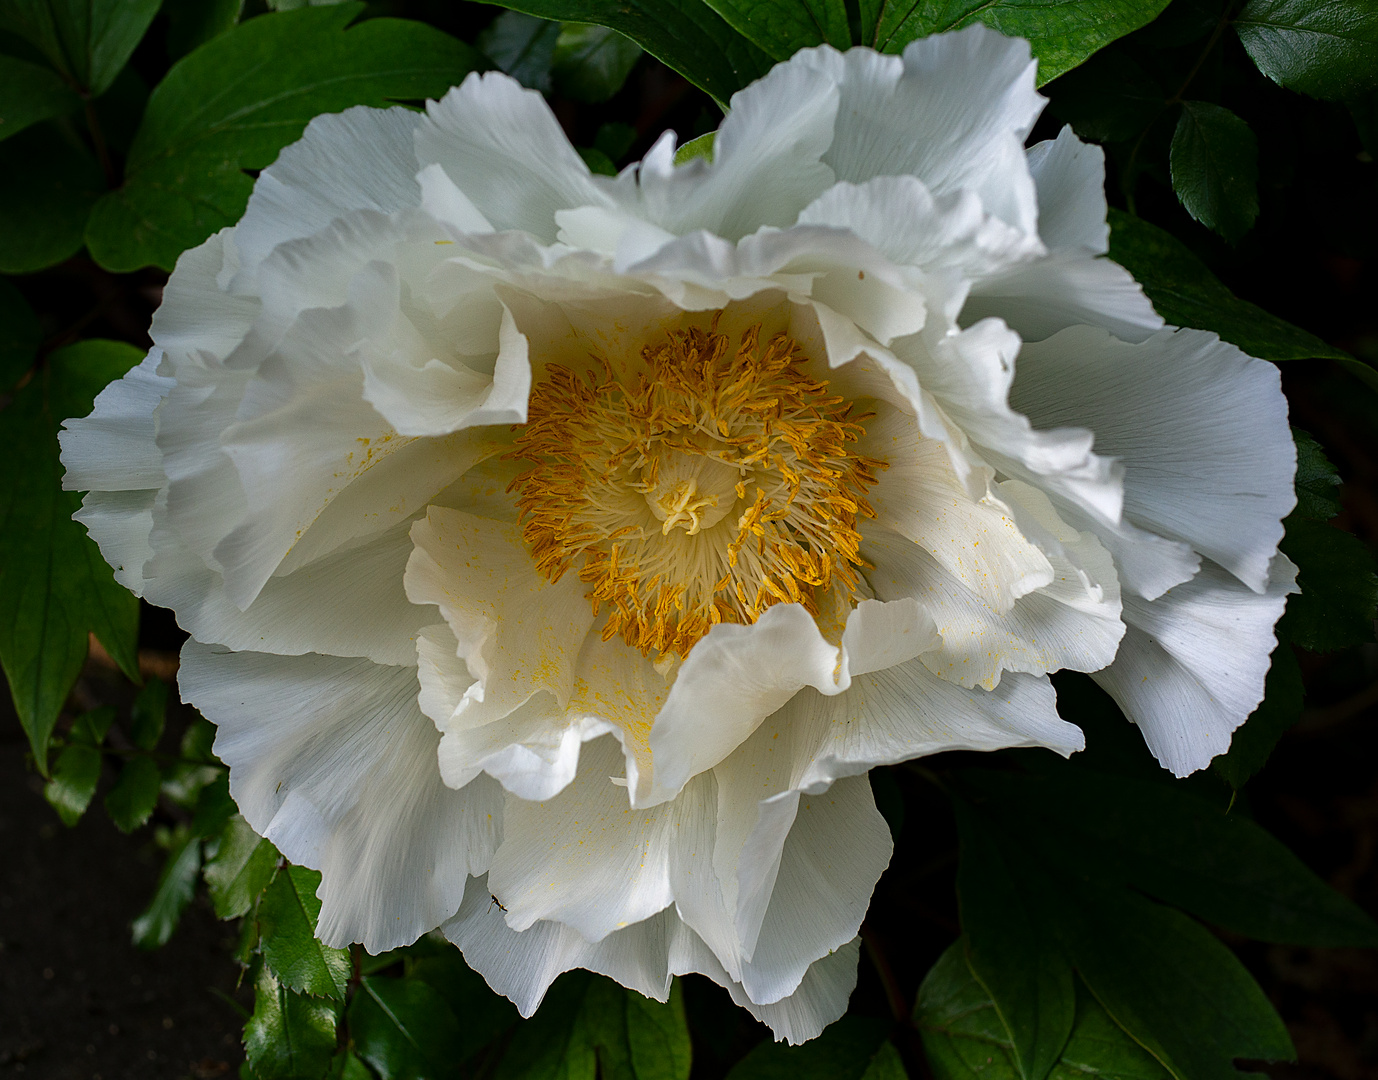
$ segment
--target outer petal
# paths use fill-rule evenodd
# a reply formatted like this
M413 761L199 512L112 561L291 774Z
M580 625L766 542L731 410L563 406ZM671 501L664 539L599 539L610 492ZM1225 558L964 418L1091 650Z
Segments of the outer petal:
M1127 596L1124 617L1131 626L1112 665L1092 675L1141 729L1153 755L1179 778L1201 768L1229 748L1231 733L1245 721L1263 699L1265 679L1276 640L1272 629L1284 610L1286 594L1295 591L1296 567L1279 554L1267 591L1260 594L1245 588L1218 567L1207 564L1197 576L1153 601Z
M483 778L458 793L443 786L434 765L437 734L415 706L417 687L414 669L320 656L286 657L222 650L190 641L184 646L179 680L184 698L219 725L215 751L231 766L231 793L254 830L270 838L291 860L322 870L319 936L336 946L359 940L374 954L407 943L443 922L460 906L467 877L484 871L501 834L501 805L497 785Z
M1078 327L1023 350L1011 402L1042 427L1075 423L1095 430L1097 452L1115 455L1125 463L1125 514L1131 522L1166 537L1183 541L1232 572L1257 593L1268 589L1269 564L1282 537L1282 519L1296 503L1292 485L1296 459L1277 367L1251 358L1207 332L1189 330L1163 331L1139 345L1127 345L1091 327Z

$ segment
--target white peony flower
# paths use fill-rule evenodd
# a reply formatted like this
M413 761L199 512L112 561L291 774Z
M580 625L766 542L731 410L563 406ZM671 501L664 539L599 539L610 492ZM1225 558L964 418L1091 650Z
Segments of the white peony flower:
M439 926L490 984L529 1014L560 971L585 966L662 1001L675 973L703 972L787 1040L808 1039L843 1011L856 978L858 928L892 845L865 778L868 768L953 748L1082 747L1081 731L1058 718L1049 671L1092 671L1176 774L1203 767L1257 704L1293 569L1277 551L1296 464L1276 369L1203 332L1165 328L1127 272L1108 261L1102 154L1071 135L1023 148L1040 107L1028 45L977 27L912 43L902 57L807 49L734 97L711 160L675 166L670 134L616 179L590 175L541 98L501 74L474 75L425 111L356 109L320 118L259 177L243 221L181 257L150 331L157 347L62 436L68 486L89 491L80 514L122 582L186 627L181 693L220 727L216 745L245 818L294 861L322 869L320 936L382 952Z

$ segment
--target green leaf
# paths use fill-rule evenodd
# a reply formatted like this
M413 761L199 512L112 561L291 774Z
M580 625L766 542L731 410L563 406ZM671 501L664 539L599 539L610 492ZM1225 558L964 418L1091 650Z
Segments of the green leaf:
M1361 539L1328 523L1289 517L1280 549L1297 564L1300 595L1289 597L1286 611L1278 626L1278 635L1309 651L1326 652L1373 641L1375 609L1378 605L1378 574L1373 553Z
M583 1006L593 979L585 972L572 972L560 976L551 987L537 1012L519 1028L496 1072L496 1080L597 1080L598 1056L584 1016Z
M169 689L166 683L155 677L150 677L141 689L133 704L131 713L130 736L136 747L150 751L156 747L163 733Z
M1109 210L1111 230L1109 257L1131 272L1157 310L1169 323L1212 331L1255 357L1275 361L1320 358L1355 361L1349 354L1233 295L1186 246L1162 229L1120 210Z
M1339 489L1342 483L1337 471L1328 459L1318 442L1306 432L1293 428L1293 434L1297 449L1297 465L1295 484L1298 502L1291 516L1319 521L1326 521L1336 516L1341 508Z
M1167 0L1080 0L1075 4L1058 0L879 0L879 13L872 38L862 40L882 52L899 53L910 41L935 33L957 29L979 21L1004 34L1028 39L1039 62L1038 81L1040 85L1075 67L1109 43L1151 22L1167 4Z
M244 1029L244 1043L249 1069L256 1080L318 1080L326 1075L336 1048L336 1032L340 1008L335 1002L295 993L280 983L266 965L261 965L255 983L255 1010Z
M601 0L501 0L504 7L551 20L591 23L618 31L707 93L724 107L733 93L766 73L773 63L769 55L735 30L703 0L627 0L613 5Z
M422 981L438 992L456 1017L463 1017L457 1059L467 1060L519 1021L519 1015L510 1001L492 991L482 977L468 967L458 949L447 944L434 955L425 957L408 966L408 978Z
M383 1080L420 1080L449 1074L464 1055L460 1024L440 994L428 984L418 980L372 976L363 978L349 1005L348 1022L356 1053L373 1068Z
M598 103L608 100L620 90L642 53L641 47L623 35L606 27L583 24L569 24L561 28L554 50L551 73L555 89L561 96L586 103Z
M673 160L675 165L682 165L697 158L701 158L708 162L712 161L714 144L716 132L709 132L690 140L677 148Z
M743 37L755 44L777 61L787 60L800 49L827 43L845 51L852 44L846 8L843 0L706 0Z
M27 274L61 262L82 249L84 229L91 209L106 187L99 165L91 154L47 123L32 128L0 144L0 273Z
M692 1061L692 1046L685 1013L681 983L676 981L672 986L669 1002L661 1003L630 991L625 994L626 1028L632 1066L637 1080L689 1080Z
M1229 751L1213 760L1212 767L1219 776L1237 790L1243 787L1247 780L1264 766L1281 736L1300 719L1304 701L1304 689L1300 667L1292 650L1284 643L1275 648L1266 680L1264 700L1241 728L1234 732Z
M1057 1061L1072 1029L1076 1003L1072 968L1055 932L1054 896L1037 887L1038 878L1029 874L1021 844L1001 845L995 831L977 827L970 809L959 800L956 806L962 849L957 881L962 926L967 938L967 960L970 968L990 996L1011 1043L1019 1074L1027 1080L1042 1080Z
M506 11L499 15L478 37L476 45L497 67L526 86L544 92L551 90L551 68L561 31L560 23L513 11Z
M228 791L228 772L221 768L211 780L199 788L195 802L191 828L193 834L203 839L210 840L220 836L233 816L237 813L237 808ZM168 783L164 781L164 794L168 791Z
M139 350L121 342L90 340L54 352L41 372L26 385L0 415L0 439L11 451L5 470L0 470L0 657L18 713L40 771L47 774L47 746L56 718L87 656L88 634L93 631L130 679L137 679L137 600L116 582L97 548L71 516L79 507L80 496L60 489L57 430L59 420L89 412L96 392L143 357Z
M383 106L398 100L438 97L483 61L473 48L423 23L385 18L371 19L346 30L363 5L345 3L254 18L217 37L177 63L151 95L140 129L129 152L124 186L104 196L92 212L85 236L93 257L108 270L124 271L151 264L171 269L179 253L241 217L253 182L242 170L269 166L283 146L298 138L312 116L361 104ZM227 84L225 72L237 73Z
M321 880L320 872L299 866L287 866L275 876L259 901L257 915L261 936L261 949L265 963L288 989L344 1001L350 973L349 951L327 947L314 935L321 904L316 892Z
M188 833L173 846L166 860L149 907L134 920L132 931L132 942L140 948L149 949L161 947L170 939L187 907L193 898L201 864L201 841Z
M110 86L133 52L159 9L160 0L7 0L0 8L0 28L23 37L42 53L55 68L93 96L97 96Z
M168 17L167 46L169 57L174 60L183 56L215 37L233 28L238 22L244 0L164 0L163 9Z
M1257 179L1257 140L1246 122L1224 107L1206 102L1188 101L1183 103L1181 115L1171 142L1170 169L1173 188L1182 204L1192 217L1234 244L1252 227L1258 212Z
M728 1074L728 1080L862 1080L870 1075L873 1065L885 1052L888 1023L872 1018L849 1015L829 1026L818 1038L800 1046L794 1046L768 1041L758 1044Z
M915 1018L935 1080L1019 1080L1012 1044L990 997L967 965L963 940L949 947L925 977L917 995ZM1076 983L1076 1009L1071 1034L1049 1076L1053 1080L1168 1080L1172 1075L1118 1025L1078 979Z
M108 815L119 830L128 833L141 826L148 820L157 804L161 781L159 766L150 757L140 756L130 759L124 766L117 781L105 797L104 804Z
M41 338L41 329L37 316L18 289L7 280L0 279L0 393L9 391L34 363Z
M1263 74L1284 86L1324 99L1336 100L1355 97L1378 86L1378 5L1360 0L1251 0L1233 22L1245 49Z
M63 749L55 762L51 778L44 786L44 797L57 813L67 827L75 826L84 814L92 799L101 774L102 756L99 750L89 745L71 744Z
M278 864L279 854L272 843L258 836L241 815L235 814L226 824L206 862L204 876L216 915L222 919L238 918L246 914L272 880Z
M637 138L636 129L628 124L617 122L601 124L595 137L594 148L600 150L614 163L624 157L631 149Z
M47 68L12 57L0 55L0 140L7 139L32 124L42 120L66 115L82 109L82 99L55 73Z
M374 1074L369 1069L351 1050L345 1048L336 1058L332 1065L329 1075L331 1080L375 1080Z

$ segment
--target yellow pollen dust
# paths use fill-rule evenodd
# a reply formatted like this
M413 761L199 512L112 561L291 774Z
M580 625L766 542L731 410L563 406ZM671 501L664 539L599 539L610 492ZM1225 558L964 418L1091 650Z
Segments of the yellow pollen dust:
M852 404L806 373L805 359L795 341L780 333L762 345L759 326L747 330L734 347L715 316L709 328L672 331L662 341L643 347L637 370L617 375L608 363L580 373L552 364L530 394L527 424L519 429L511 456L532 464L512 482L524 537L538 570L553 583L573 568L585 584L596 615L605 609L604 641L619 636L646 655L686 654L716 623L751 623L773 604L794 602L817 615L819 597L831 591L850 601L859 585L858 516L875 516L865 497L884 463L852 452L867 416L852 416Z

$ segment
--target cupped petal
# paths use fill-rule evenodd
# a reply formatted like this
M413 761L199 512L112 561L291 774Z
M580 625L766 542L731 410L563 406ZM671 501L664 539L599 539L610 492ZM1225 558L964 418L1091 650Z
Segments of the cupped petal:
M504 73L473 73L438 101L428 102L426 116L415 131L415 149L420 168L438 163L479 214L497 230L522 230L547 244L556 240L556 211L588 205L611 207L613 201L596 183L540 94L525 88Z
M1129 629L1113 663L1092 676L1114 698L1129 719L1140 728L1149 747L1161 764L1180 777L1205 767L1213 757L1228 751L1232 734L1263 700L1265 679L1277 641L1273 628L1283 612L1287 594L1296 591L1296 567L1282 554L1274 559L1267 589L1262 594L1245 587L1222 568L1207 563L1194 578L1151 601L1127 594L1124 615Z
M1253 590L1262 594L1269 588L1269 566L1283 533L1281 521L1296 503L1292 485L1296 459L1277 367L1249 357L1210 333L1193 330L1164 331L1138 345L1126 344L1095 328L1079 326L1024 348L1010 400L1039 426L1083 425L1095 431L1097 452L1117 456L1124 464L1124 514L1131 523L1188 545L1230 571Z
M482 874L501 836L502 805L499 785L483 777L459 792L445 787L434 764L438 734L416 706L416 670L324 656L288 657L228 650L191 641L183 647L179 681L184 699L218 725L215 752L229 765L231 792L248 822L295 862L322 870L318 934L332 946L360 941L374 954L408 943L447 920L460 906L468 876Z

